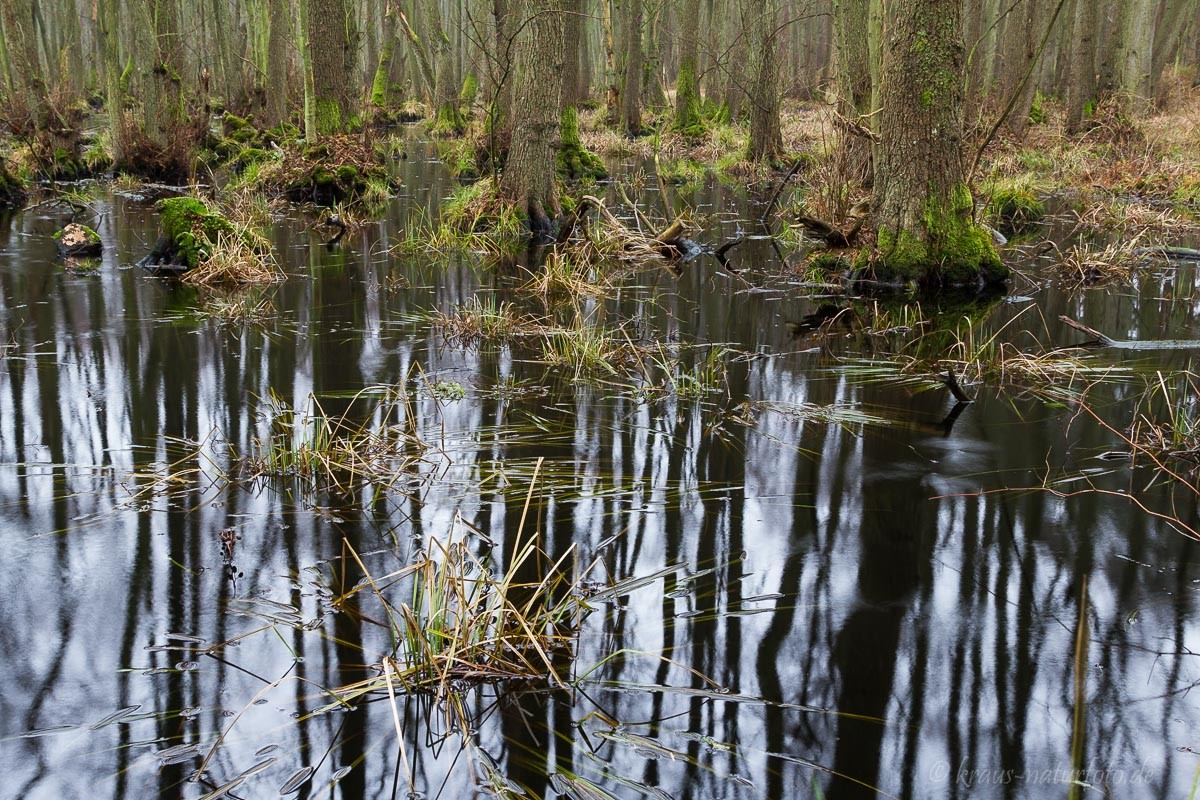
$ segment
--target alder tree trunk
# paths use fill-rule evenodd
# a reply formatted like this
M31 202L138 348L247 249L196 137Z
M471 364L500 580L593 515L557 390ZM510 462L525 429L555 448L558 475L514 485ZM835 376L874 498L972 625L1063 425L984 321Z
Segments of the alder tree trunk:
M553 218L561 213L557 187L556 164L560 138L564 25L561 0L522 0L515 4L519 9L520 23L513 70L513 85L511 143L500 186L500 195L527 214L530 228L536 236L550 233Z
M884 281L924 285L965 285L1002 279L1006 274L987 232L973 222L973 200L966 182L963 155L963 51L961 17L962 6L959 0L891 0L888 6L882 68L880 140L875 153L874 208L879 245L874 265L876 277Z

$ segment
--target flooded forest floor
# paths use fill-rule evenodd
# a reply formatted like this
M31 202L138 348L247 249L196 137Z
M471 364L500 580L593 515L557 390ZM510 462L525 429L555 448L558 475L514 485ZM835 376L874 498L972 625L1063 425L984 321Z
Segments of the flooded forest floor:
M224 118L221 189L155 186L117 179L34 187L26 206L0 214L0 573L0 754L6 797L683 798L1010 797L1086 788L1096 796L1186 796L1200 771L1196 605L1199 435L1200 102L1194 98L1137 124L1100 110L1089 134L1067 141L1049 114L1020 147L1000 139L988 150L975 184L980 216L994 228L1013 276L1004 291L970 296L867 295L845 279L853 255L826 249L804 218L849 229L865 196L846 190L828 113L804 105L785 109L786 162L773 171L741 162L742 128L715 126L703 141L616 137L593 110L580 115L580 142L601 157L607 178L572 188L611 217L576 251L506 245L479 183L469 183L471 141L437 139L416 123L297 160ZM675 220L687 234L666 259L651 240ZM343 168L314 178L312 158L336 158ZM301 183L329 197L288 195Z

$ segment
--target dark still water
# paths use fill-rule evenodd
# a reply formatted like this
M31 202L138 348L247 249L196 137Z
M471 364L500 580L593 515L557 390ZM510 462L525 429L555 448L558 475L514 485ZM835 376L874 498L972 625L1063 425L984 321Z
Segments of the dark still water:
M258 292L260 319L229 324L205 311L226 302L131 267L158 235L152 203L100 192L94 205L106 255L96 275L66 272L55 260L52 234L67 219L45 205L0 221L0 795L6 798L388 797L793 798L793 797L1186 797L1200 767L1195 544L1121 495L1196 526L1196 494L1151 472L1096 457L1123 442L1071 403L1013 388L975 387L979 400L949 418L955 401L942 389L871 376L921 330L873 335L834 323L827 333L793 335L793 323L838 300L803 282L765 239L735 249L736 277L705 254L684 266L625 274L606 295L557 301L550 306L516 288L519 271L479 256L401 258L388 253L405 220L447 188L438 168L415 159L406 166L406 193L382 221L325 248L319 231L287 218L273 231L286 282ZM352 601L334 601L371 575L394 574L436 542L459 541L502 575L513 564L513 541L536 530L548 556L593 565L595 587L645 576L645 584L613 598L601 596L586 621L567 688L547 688L544 682L459 683L450 696L398 693L337 702L335 688L379 676L381 660L394 651L379 600L362 591ZM1185 265L1146 276L1137 287L1069 293L1015 284L1013 295L988 307L945 311L944 322L971 314L977 333L1004 328L1003 339L1061 345L1080 339L1055 321L1067 314L1120 339L1200 338L1194 275ZM293 478L227 486L220 477L271 430L272 409L310 407L354 419L365 430L397 424L416 448L400 481L351 481L337 489ZM619 332L644 362L583 371L550 363L539 336L466 346L449 340L428 320L476 298L509 301L522 312ZM1118 430L1126 429L1144 385L1141 375L1191 368L1192 353L1098 351L1090 358L1132 370L1093 389L1088 402ZM744 194L709 187L689 196L704 216L710 244L733 236L739 219L758 216ZM1113 492L1060 495L1036 488L1049 476L1063 494L1093 485ZM411 589L393 587L395 608L411 600Z

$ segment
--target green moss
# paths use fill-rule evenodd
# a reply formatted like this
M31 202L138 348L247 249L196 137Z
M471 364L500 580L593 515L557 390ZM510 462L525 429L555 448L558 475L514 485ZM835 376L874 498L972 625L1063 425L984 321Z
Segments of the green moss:
M210 211L206 205L196 198L188 197L178 197L159 200L157 207L160 213L160 222L168 250L165 255L193 269L203 261L222 234L236 234L236 229L230 221L219 213Z
M676 113L672 128L690 138L699 138L705 135L707 128L703 116L694 62L690 59L686 59L681 63L677 84Z
M373 78L370 102L372 106L382 109L387 107L388 93L388 77L394 45L394 38L385 45L380 57Z
M562 177L572 180L588 179L601 180L608 176L602 161L583 146L579 134L577 109L574 105L565 107L561 116L561 140L557 155L557 171Z
M961 185L953 190L948 201L944 204L933 201L927 204L923 217L924 237L909 231L896 231L882 227L877 233L878 258L873 267L877 278L886 282L959 286L977 283L995 283L1008 277L1009 271L998 256L989 233L972 221L973 202L967 186Z
M318 136L327 136L342 132L344 122L341 106L337 100L328 97L316 98L315 105L315 119Z

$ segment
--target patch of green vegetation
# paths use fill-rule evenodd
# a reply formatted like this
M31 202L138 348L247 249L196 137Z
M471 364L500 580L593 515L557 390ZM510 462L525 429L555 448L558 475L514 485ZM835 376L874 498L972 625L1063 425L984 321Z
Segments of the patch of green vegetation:
M1036 150L1024 150L1018 155L1018 159L1024 169L1037 173L1048 173L1053 172L1055 165L1054 159L1050 154Z
M1028 118L1031 125L1044 125L1048 120L1048 114L1046 110L1046 102L1048 99L1040 90L1035 93L1029 113Z
M988 216L1010 231L1017 231L1029 224L1042 220L1046 213L1045 205L1039 197L1036 186L1029 175L997 179L984 192L990 196L987 205Z
M93 138L86 144L82 156L82 161L89 174L95 174L103 172L111 168L113 163L111 144L111 132L105 128L103 132Z
M460 138L459 139L441 140L436 143L439 159L449 170L456 179L465 182L478 180L480 174L476 161L475 144L468 139Z
M665 182L675 185L685 185L692 186L702 184L707 177L708 171L707 167L696 160L687 157L664 162L660 164L660 175Z
M466 387L458 381L446 380L438 380L427 384L426 388L431 398L441 403L455 402L460 401L466 397L467 393Z
M1200 203L1200 174L1194 173L1184 176L1172 194L1172 198L1175 202L1194 205Z

